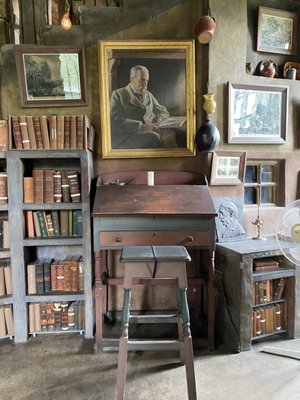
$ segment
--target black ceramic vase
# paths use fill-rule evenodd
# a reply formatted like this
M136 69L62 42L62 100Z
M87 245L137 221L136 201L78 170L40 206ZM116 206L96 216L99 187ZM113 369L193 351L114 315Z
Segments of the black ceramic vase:
M196 144L200 152L203 151L211 152L215 150L215 149L219 143L220 139L220 134L216 126L211 123L209 119L207 119L204 125L201 126L198 130L195 137Z

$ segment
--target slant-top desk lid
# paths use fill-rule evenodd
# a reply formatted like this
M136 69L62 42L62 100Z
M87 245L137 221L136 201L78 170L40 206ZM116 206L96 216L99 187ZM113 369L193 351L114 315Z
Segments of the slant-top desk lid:
M209 191L207 185L156 185L152 186L144 185L101 185L96 188L95 198L92 215L94 217L106 216L141 215L169 215L202 216L202 218L214 218L217 214Z

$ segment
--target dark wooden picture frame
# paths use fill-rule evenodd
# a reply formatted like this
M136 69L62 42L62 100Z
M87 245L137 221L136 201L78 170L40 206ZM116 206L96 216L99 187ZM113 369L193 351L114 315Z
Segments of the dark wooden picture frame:
M192 156L196 154L194 137L196 129L195 96L195 48L194 40L143 40L119 41L107 40L98 42L99 66L100 104L102 142L102 158L136 158ZM171 125L163 127L160 122L158 135L162 145L157 146L136 144L136 136L141 136L141 124L146 124L147 115L153 116L151 123L155 123L154 112L150 113L146 106L152 102L158 102L158 107L163 106L170 116L165 122L183 121L179 124ZM138 99L132 89L130 73L131 68L136 65L143 65L149 72L149 89L143 92L144 98ZM135 115L137 111L139 118Z
M87 89L85 63L85 52L83 47L31 46L17 45L15 52L16 62L20 92L20 98L22 107L71 106L87 105Z
M292 55L297 54L297 14L293 12L259 6L258 9L258 19L257 42L257 49L258 51Z
M287 125L288 105L289 87L281 85L277 86L237 84L228 82L229 107L228 126L228 143L267 144L282 144L286 142Z
M220 151L215 151L212 156L212 161L210 181L210 186L219 185L237 185L243 183L244 179L245 170L246 162L246 152Z

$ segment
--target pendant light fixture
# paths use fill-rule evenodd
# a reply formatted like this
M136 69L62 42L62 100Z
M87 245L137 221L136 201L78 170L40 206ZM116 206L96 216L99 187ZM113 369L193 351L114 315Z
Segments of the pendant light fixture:
M65 3L65 12L61 21L61 26L66 30L70 30L72 26L72 23L70 17L70 5L68 1L69 0L66 0Z

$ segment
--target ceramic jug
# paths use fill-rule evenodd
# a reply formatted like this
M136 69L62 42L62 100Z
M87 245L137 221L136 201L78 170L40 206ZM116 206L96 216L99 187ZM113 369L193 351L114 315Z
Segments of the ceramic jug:
M215 19L213 18L208 15L203 15L196 24L195 29L195 33L197 37L199 42L202 44L206 44L210 42L215 32L216 26Z
M260 70L260 75L263 76L272 78L277 77L278 73L278 68L276 63L271 60L265 60L260 63L259 72Z

